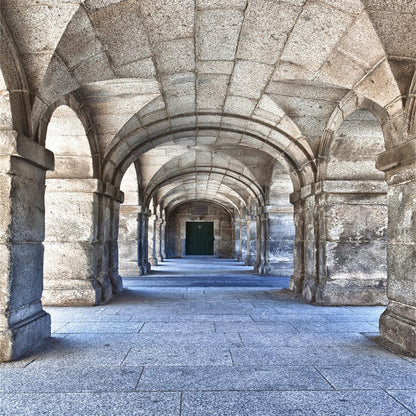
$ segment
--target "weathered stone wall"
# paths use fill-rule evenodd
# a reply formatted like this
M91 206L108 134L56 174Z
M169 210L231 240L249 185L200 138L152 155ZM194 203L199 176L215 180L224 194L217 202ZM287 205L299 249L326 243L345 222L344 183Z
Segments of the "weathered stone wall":
M223 258L234 258L234 239L231 215L220 206L216 204L206 202L199 202L197 203L187 203L179 206L171 213L167 219L166 232L167 230L166 246L167 258L180 257L185 256L186 230L186 222L214 222L214 255ZM193 207L202 205L206 205L209 213L202 215L198 214L193 214Z

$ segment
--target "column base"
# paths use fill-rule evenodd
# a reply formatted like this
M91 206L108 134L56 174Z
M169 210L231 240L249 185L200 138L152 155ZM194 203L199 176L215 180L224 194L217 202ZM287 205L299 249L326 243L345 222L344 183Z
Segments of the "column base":
M47 281L44 282L44 288L42 296L42 304L49 306L91 306L98 305L101 301L104 295L103 288L99 287L96 282L85 280L72 280L63 282ZM109 295L105 289L105 300L108 300ZM110 293L112 293L112 288L110 287Z
M299 294L302 293L302 278L294 273L290 278L289 283L289 290Z
M114 295L118 295L123 289L123 284L122 275L121 277L117 269L113 274L112 278L111 279L111 288L110 286L105 290L104 295L104 300L106 301L111 299Z
M257 261L256 257L247 257L245 261L245 265L248 266L254 266L256 263L256 259Z
M285 277L287 276L291 276L293 273L293 263L279 262L277 263L269 263L265 264L260 267L260 271L262 275L279 276Z
M131 261L133 262L123 262L119 264L119 274L124 277L131 277L140 276L141 272L139 267L135 261Z
M0 331L0 362L4 362L16 360L24 355L29 353L42 341L50 337L51 335L51 319L49 314L42 310L38 314L17 323L4 331Z
M318 287L316 291L316 303L328 306L366 306L387 305L388 301L386 288L362 287L349 288L337 287L330 287L320 288Z
M402 353L416 358L416 306L405 305L391 300L387 308L380 317L379 326L380 333L383 344L394 352Z
M158 265L158 261L155 257L151 257L150 259L149 257L149 262L150 266L156 266Z

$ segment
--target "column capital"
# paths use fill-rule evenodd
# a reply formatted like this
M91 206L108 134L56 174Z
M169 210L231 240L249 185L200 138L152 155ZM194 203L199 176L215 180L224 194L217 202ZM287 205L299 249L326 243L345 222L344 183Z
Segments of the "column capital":
M290 196L290 202L293 204L298 201L313 196L324 194L386 194L388 190L388 186L385 180L357 180L325 180L309 184L301 188L300 191L293 192Z
M141 205L139 205L138 208L138 213L141 214L145 215L149 217L152 215L151 211L147 208Z

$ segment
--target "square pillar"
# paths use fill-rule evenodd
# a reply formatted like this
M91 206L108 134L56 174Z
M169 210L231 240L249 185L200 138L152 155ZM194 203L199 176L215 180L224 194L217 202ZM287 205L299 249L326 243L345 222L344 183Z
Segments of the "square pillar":
M247 252L245 260L245 264L248 266L254 266L256 262L257 258L257 220L255 216L247 216Z
M264 258L261 267L261 273L265 275L272 275L289 276L293 274L293 251L295 232L293 218L293 206L263 206L262 224L263 232L262 232L264 248L262 249Z
M44 208L45 170L53 168L53 154L36 143L22 136L16 137L15 132L1 132L2 145L0 149L0 190L1 194L0 227L0 336L0 361L9 361L17 359L27 353L41 341L51 336L50 317L42 308L41 299L43 287L43 247L42 242L44 238Z
M416 197L416 140L412 140L380 155L377 162L377 167L386 172L386 180L389 186L388 193L388 271L388 281L387 294L389 302L387 307L380 319L380 334L386 345L396 351L402 352L416 357Z
M296 192L291 195L291 202L294 208L294 216L295 236L294 241L293 264L294 270L289 282L289 289L297 293L302 293L303 283L305 275L305 256L304 252L305 242L305 216L304 201L300 197L300 193Z
M139 230L138 253L138 266L140 270L140 275L145 275L150 272L151 268L148 258L148 225L149 217L151 213L148 209L140 206L138 217Z
M328 305L383 305L387 303L386 285L387 281L387 185L384 181L370 180L328 180L320 183L316 191L319 229L318 258L318 284L316 290L316 303Z

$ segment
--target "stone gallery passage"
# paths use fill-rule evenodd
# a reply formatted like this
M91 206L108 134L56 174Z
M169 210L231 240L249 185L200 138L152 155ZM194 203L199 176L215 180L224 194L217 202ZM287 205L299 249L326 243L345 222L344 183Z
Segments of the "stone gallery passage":
M167 414L291 414L290 403L305 402L305 414L370 414L364 403L373 402L375 415L416 413L409 391L415 392L416 312L416 5L411 1L322 0L0 0L0 362L15 362L0 365L0 380L25 375L13 369L28 369L45 361L45 371L85 361L86 369L100 362L95 379L106 378L97 350L118 375L124 361L133 367L134 385L119 403L128 403L135 386L141 387L136 369L143 370L143 410L156 387L148 385L152 364L194 366L200 361L206 378L214 366L232 366L212 375L229 374L234 383L203 386L213 394L185 393L197 376L197 368L186 374L196 376L187 385L160 383L172 396L174 411L162 399ZM362 371L366 378L360 385L351 370L331 368L337 355L344 365L373 364ZM116 414L109 398L100 402L93 394L98 406L92 412L80 407L80 414ZM282 389L303 392L285 401L278 388L284 380L308 380ZM12 413L2 395L17 392L0 381L0 413ZM304 367L284 376L278 357ZM246 392L274 392L268 408L260 412L261 397ZM256 365L272 366L275 372L249 379ZM56 379L83 378L73 369L73 373L42 375ZM169 362L168 353L145 348L163 344L177 355ZM221 358L208 349L213 339L224 348ZM332 405L345 399L355 410L350 412ZM324 347L324 351L292 352L289 347L305 348ZM229 400L214 391L245 392ZM378 385L371 384L388 373L396 376ZM165 367L152 374L155 380L169 373ZM316 386L317 400L306 392L308 386ZM86 380L78 393L92 392ZM202 360L195 340L208 353ZM103 350L108 343L115 353L107 356ZM143 414L164 414L153 407ZM112 334L108 341L93 332ZM247 403L239 411L231 403ZM322 403L322 412L309 403ZM45 403L39 395L32 403ZM375 391L363 393L367 384Z

